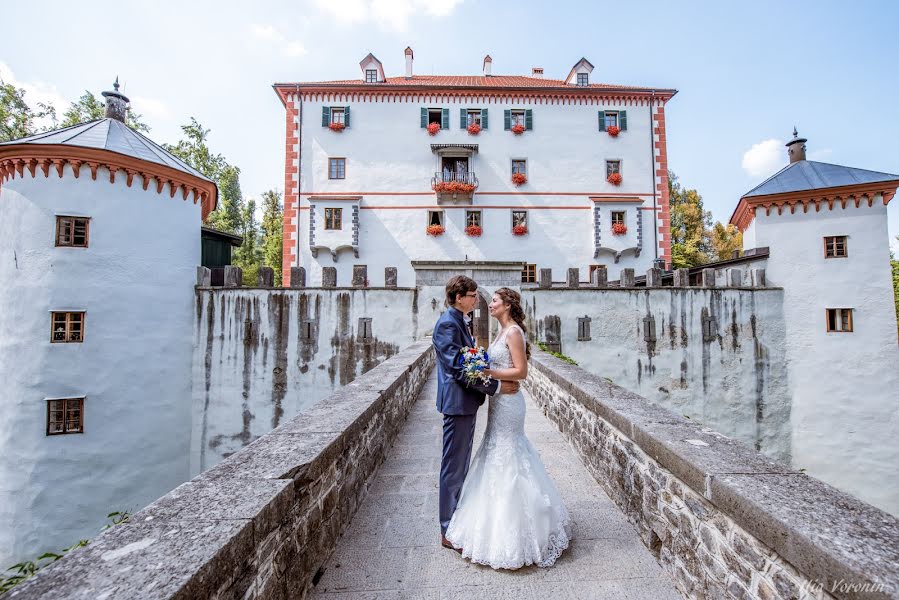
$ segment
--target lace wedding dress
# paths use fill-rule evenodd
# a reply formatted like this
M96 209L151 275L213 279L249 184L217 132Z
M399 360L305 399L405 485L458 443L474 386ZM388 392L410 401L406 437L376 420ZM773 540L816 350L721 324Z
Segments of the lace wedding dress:
M473 562L488 565L494 568L515 569L532 564L542 567L550 567L568 546L571 534L569 514L554 484L548 475L538 453L526 437L524 431L526 404L521 391L511 395L497 394L489 398L488 420L484 437L474 457L460 493L459 501L446 533L446 538ZM512 325L501 332L488 350L494 368L511 368L512 362L505 338L513 327L524 337L519 327Z

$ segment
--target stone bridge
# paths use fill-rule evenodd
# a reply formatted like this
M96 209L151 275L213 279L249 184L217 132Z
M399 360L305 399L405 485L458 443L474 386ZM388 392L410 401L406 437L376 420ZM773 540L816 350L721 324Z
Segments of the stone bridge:
M113 528L8 593L14 599L233 598L539 598L899 598L899 521L888 514L610 383L542 352L535 352L526 386L529 403L526 432L537 446L575 521L573 544L553 568L497 571L469 563L439 545L436 513L441 424L433 405L435 382L430 341L415 343L319 403L135 514L129 523Z

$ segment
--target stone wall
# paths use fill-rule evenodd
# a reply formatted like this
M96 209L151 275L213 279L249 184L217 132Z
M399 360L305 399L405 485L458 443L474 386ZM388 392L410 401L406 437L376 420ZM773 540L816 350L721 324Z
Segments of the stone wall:
M417 342L317 404L134 515L129 523L108 530L88 545L48 567L8 594L11 599L119 599L142 598L293 599L306 597L316 573L331 552L366 494L368 482L384 459L433 366L434 358L430 342Z
M191 464L191 475L205 470L348 383L414 341L418 311L418 293L412 289L358 288L302 289L197 288L194 333ZM366 333L362 319L370 319Z
M791 394L784 342L783 289L668 287L523 289L529 328L540 341L557 341L557 348L591 373L605 377L663 407L721 431L780 461L791 461ZM647 332L647 319L652 321L653 331ZM586 329L578 325L586 319Z
M711 429L695 424L583 369L536 350L526 386L546 415L556 423L579 453L591 474L620 508L687 598L899 598L899 519L800 472L794 471Z

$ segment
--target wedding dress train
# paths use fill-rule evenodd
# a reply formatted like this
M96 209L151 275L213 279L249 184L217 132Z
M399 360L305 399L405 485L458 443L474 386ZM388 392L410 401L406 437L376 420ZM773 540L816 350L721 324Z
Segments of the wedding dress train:
M571 535L569 514L554 484L548 475L537 451L525 436L524 429L526 407L524 395L520 391L514 394L497 394L489 398L488 420L484 437L473 459L462 488L457 506L446 533L446 538L473 562L488 565L494 568L515 569L532 564L542 567L550 567L569 545ZM488 351L494 368L510 368L512 363L505 337L513 327L525 335L515 324L500 332Z

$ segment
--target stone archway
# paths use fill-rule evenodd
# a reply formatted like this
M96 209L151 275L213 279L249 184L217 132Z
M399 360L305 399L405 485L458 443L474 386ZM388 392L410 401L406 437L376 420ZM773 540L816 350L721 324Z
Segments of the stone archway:
M486 349L489 345L490 339L488 301L483 291L479 289L478 294L479 300L473 312L472 316L474 336L476 340L476 345L484 347Z

